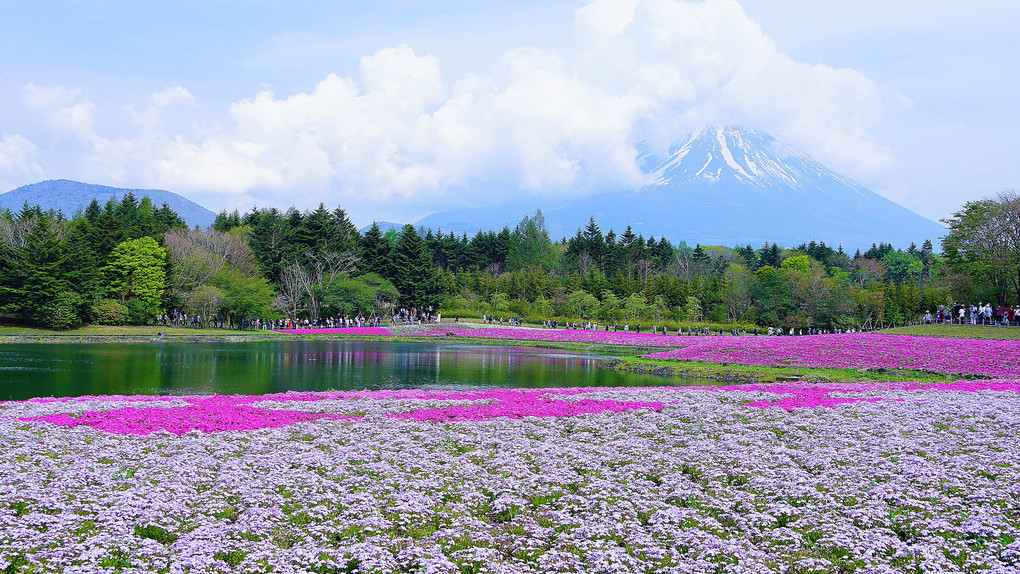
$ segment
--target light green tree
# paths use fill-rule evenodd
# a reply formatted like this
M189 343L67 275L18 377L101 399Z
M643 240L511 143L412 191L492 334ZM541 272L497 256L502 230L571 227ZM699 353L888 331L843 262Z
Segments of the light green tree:
M602 300L599 306L599 318L602 320L611 321L617 318L616 316L622 305L620 299L611 291L605 289L602 293Z
M683 309L685 321L700 321L702 317L702 308L699 298L692 296L686 298L686 303Z
M120 243L111 253L108 264L102 270L108 293L128 306L135 320L148 320L158 315L166 284L166 252L153 238L147 236Z
M534 306L534 311L538 314L543 317L548 317L552 315L554 311L552 305L549 300L545 299L544 297L540 297L535 301Z
M583 290L572 292L568 299L570 307L575 313L576 317L581 319L590 317L598 306L598 301L595 297Z
M644 315L647 309L647 306L643 297L637 293L633 293L625 300L624 307L625 315L630 319L634 319L639 318Z
M652 304L648 306L648 310L655 321L662 321L666 312L666 304L664 299L661 295L657 295L654 299Z

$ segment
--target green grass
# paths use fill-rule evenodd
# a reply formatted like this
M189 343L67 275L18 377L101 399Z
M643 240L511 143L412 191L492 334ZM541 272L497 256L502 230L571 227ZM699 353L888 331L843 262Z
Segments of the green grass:
M891 328L878 331L878 333L935 337L982 339L1009 340L1020 340L1020 327L987 326L975 325L914 325L916 326Z
M904 369L887 369L881 370L759 366L693 361L661 360L632 356L604 362L603 366L617 371L650 373L668 377L682 377L719 380L740 383L767 383L794 379L817 382L851 383L858 382L952 382L965 377Z

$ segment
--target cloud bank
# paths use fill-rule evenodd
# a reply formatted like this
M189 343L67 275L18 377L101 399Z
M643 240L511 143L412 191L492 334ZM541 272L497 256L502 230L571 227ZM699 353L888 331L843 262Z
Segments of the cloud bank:
M659 156L707 123L737 123L772 133L839 170L863 175L888 168L891 156L870 138L868 129L882 119L883 97L875 82L853 70L795 61L778 51L774 43L734 0L598 0L576 11L572 36L557 50L526 46L510 51L489 71L455 79L444 78L437 58L402 44L362 57L356 77L327 76L306 92L282 96L267 90L230 104L216 124L195 119L202 105L185 86L172 86L125 112L134 126L132 133L106 135L96 128L97 105L70 87L27 85L23 100L57 133L74 141L81 149L73 175L97 183L171 189L216 206L340 204L378 213L379 205L400 205L395 217L424 213L459 201L498 200L524 194L563 196L634 187L644 180L636 159L642 142ZM0 139L0 180L40 172L38 154L32 143L17 135Z

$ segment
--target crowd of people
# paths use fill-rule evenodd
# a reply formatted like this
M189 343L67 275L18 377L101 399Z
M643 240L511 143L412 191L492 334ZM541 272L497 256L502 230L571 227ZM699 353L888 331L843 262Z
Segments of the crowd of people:
M382 326L383 318L378 316L367 318L362 315L320 318L316 320L287 318L278 320L246 319L237 323L220 316L210 318L178 312L173 312L158 316L157 325L202 328L231 328L243 330L262 330L320 328L377 327ZM1006 305L993 306L987 303L972 304L940 305L934 313L927 310L922 320L925 324L1020 325L1020 305L1013 307ZM420 325L424 323L440 323L442 315L430 306L418 308L400 308L389 317L389 325ZM858 332L854 329L789 329L769 327L766 331L755 328L750 333L744 329L730 328L730 335L752 335L785 336ZM642 326L638 324L601 324L594 322L574 322L563 323L562 328L578 330L600 330L629 333L642 333ZM488 325L524 326L523 320L516 318L482 314L482 322ZM707 327L678 326L676 336L704 336L716 334ZM653 324L647 333L667 335L671 332L667 327ZM557 320L545 320L541 326L549 330L562 327ZM719 327L718 334L723 336L724 330ZM460 322L460 315L456 314L455 322Z
M1013 307L1006 305L993 306L991 303L970 304L940 305L934 314L930 310L925 312L924 319L925 324L960 324L983 325L1001 325L1020 326L1020 305Z
M243 319L238 322L229 321L221 316L203 319L202 315L190 315L183 313L175 312L161 315L157 319L156 324L162 326L205 328L229 328L239 330L261 330L327 328L375 327L381 326L381 317L376 317L367 318L362 315L351 317L347 316L322 318L315 320L286 318L277 320L255 319Z
M425 323L439 323L441 320L441 313L435 312L431 305L427 307L419 307L401 308L389 317L389 321L391 325L419 325Z

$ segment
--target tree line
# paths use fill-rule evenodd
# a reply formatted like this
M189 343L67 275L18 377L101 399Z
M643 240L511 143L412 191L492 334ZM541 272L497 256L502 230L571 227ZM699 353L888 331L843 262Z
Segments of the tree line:
M595 322L712 323L824 329L875 328L917 320L925 311L956 302L1020 303L1020 200L1009 190L989 199L968 203L950 218L938 253L930 237L901 250L883 242L852 254L818 241L785 248L775 244L722 246L674 244L666 238L636 234L631 228L603 231L593 218L572 236L552 240L540 211L524 217L517 225L468 235L413 227L383 230L375 223L362 234L341 207L309 210L266 208L220 213L209 229L190 228L167 205L157 207L130 194L101 206L96 200L72 217L30 206L0 214L0 311L9 317L62 329L86 323L148 323L174 315L203 323L218 317L239 326L252 319L321 319L327 317L389 315L399 308L434 308L449 316L505 315L538 322L551 318Z

